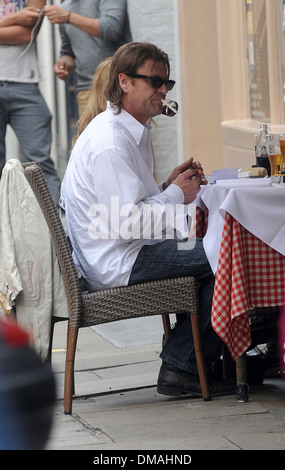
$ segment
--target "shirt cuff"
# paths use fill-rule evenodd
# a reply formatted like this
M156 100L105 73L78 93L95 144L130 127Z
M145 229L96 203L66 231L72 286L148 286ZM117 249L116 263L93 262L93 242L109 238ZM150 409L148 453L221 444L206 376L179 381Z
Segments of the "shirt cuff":
M184 194L182 190L178 185L174 184L170 184L162 193L177 204L184 204Z

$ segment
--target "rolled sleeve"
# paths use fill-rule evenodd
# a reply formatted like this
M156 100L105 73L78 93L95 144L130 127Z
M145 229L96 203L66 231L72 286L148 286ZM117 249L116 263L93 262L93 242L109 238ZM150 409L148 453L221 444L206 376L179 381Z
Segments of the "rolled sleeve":
M103 5L100 9L100 15L98 18L100 29L100 36L102 40L113 42L119 42L123 34L126 19L127 11L127 4L125 0L116 0L116 3L112 0L106 0Z
M67 55L71 56L71 57L75 58L75 54L74 53L68 37L65 30L65 26L61 24L59 29L61 38L60 56Z

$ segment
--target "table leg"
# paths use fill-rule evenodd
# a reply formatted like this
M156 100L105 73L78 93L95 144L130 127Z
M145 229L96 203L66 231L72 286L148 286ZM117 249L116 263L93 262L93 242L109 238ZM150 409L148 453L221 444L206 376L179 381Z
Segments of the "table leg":
M246 362L247 360L246 353L243 354L243 355L236 359L236 378L237 382L236 391L236 397L239 402L247 402L248 400L248 394L249 388L247 382L247 366Z

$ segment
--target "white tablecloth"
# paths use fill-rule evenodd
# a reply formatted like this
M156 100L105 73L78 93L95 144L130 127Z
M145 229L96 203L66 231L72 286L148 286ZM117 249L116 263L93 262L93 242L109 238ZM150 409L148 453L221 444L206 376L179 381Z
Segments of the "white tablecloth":
M241 225L271 247L285 256L285 186L279 185L272 186L270 179L243 179L245 180L225 181L220 184L208 185L202 188L194 203L203 209L208 208L208 225L207 232L203 240L205 251L212 269L215 274L217 268L225 214L227 212L233 216Z

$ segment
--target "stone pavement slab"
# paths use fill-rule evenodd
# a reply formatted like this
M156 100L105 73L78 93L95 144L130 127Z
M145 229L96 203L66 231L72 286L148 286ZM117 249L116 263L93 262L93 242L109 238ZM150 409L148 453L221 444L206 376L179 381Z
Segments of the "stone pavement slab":
M130 345L126 323L126 343L123 335L116 341L113 330L108 337L108 330L102 333L90 328L80 330L76 363L76 396L73 402L73 416L64 415L62 402L63 390L62 386L66 332L66 324L57 325L54 344L53 365L58 385L58 397L54 417L54 424L46 450L90 450L94 451L145 450L285 450L285 382L281 379L267 379L264 385L251 390L250 402L242 404L237 402L234 395L214 398L209 403L197 398L177 399L159 395L156 390L157 376L161 362L159 358L162 330L159 323L146 323L145 329L155 326L157 330L156 343L147 345L145 340Z
M285 446L284 386L272 384L265 389L258 387L247 404L238 403L233 396L220 397L208 402L198 399L171 399L157 394L155 387L83 399L74 400L73 416L64 416L62 409L62 404L58 403L56 413L56 423L48 445L48 449L66 449L89 450L93 449L108 450L238 450L284 450ZM267 399L268 393L272 393L272 401Z

